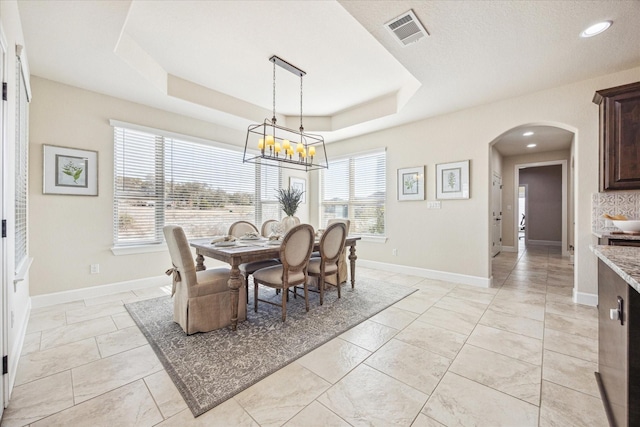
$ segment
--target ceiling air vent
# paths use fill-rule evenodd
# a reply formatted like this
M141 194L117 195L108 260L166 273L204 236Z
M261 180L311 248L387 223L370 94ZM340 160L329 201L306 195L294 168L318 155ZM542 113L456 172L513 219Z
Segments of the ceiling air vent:
M393 33L396 39L402 46L406 46L421 39L429 34L420 22L412 10L409 11L386 23L385 26L391 33Z

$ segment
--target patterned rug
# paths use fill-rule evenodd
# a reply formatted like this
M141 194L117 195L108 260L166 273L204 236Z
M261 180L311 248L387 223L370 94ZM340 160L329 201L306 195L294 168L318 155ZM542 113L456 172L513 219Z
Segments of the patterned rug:
M341 299L337 299L337 290L331 286L325 294L324 306L320 306L318 293L309 292L310 312L305 312L304 297L290 298L287 304L287 319L284 324L281 320L281 308L264 303L259 304L258 313L254 313L252 294L250 298L247 321L239 323L236 333L227 328L205 333L199 333L189 336L185 335L179 325L172 321L173 303L171 298L163 297L131 303L125 306L149 342L193 413L197 417L293 361L414 292L414 288L388 284L370 279L358 279L355 289L343 284ZM277 302L281 297L272 289L260 288L260 298L264 299L267 295Z

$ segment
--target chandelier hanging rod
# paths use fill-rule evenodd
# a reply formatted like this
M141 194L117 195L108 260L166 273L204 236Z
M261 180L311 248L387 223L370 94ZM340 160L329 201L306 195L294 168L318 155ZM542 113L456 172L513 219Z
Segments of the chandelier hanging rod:
M298 76L298 77L302 77L306 75L306 72L297 67L283 59L275 55L273 55L269 60L284 69Z

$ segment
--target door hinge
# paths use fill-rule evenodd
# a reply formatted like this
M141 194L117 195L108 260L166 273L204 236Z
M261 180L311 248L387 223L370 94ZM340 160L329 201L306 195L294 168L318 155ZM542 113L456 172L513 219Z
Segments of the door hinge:
M3 375L7 374L8 372L8 356L6 355L4 355L2 360L3 368Z
M2 221L2 238L6 238L7 236L7 222L4 218Z
M7 92L7 83L5 82L3 82L2 87L2 99L3 101L7 101L8 97Z

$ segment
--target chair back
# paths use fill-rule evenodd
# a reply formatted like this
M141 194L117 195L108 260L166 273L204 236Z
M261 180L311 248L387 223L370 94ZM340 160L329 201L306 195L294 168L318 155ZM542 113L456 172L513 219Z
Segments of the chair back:
M321 238L320 243L320 254L323 262L328 263L336 263L343 251L347 234L347 225L343 222L334 222L326 229Z
M280 252L280 258L285 272L288 271L294 272L304 270L306 276L306 267L314 245L315 233L313 227L308 224L300 224L290 229L285 236L281 245Z
M193 256L187 239L182 227L174 225L167 225L163 227L163 231L173 264L178 271L182 282L187 286L192 286L197 285L195 264Z
M252 232L258 233L257 227L251 223L246 221L237 221L230 226L228 233L230 235L238 238Z
M275 224L279 223L279 221L271 219L264 222L261 227L261 235L264 237L269 237L269 235L273 232L272 227Z
M349 234L350 230L350 221L349 219L333 218L335 219L330 219L327 224L327 227L335 223L344 223L346 226L346 231L347 235Z

